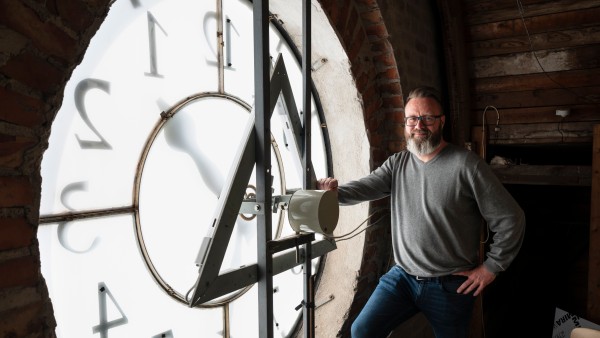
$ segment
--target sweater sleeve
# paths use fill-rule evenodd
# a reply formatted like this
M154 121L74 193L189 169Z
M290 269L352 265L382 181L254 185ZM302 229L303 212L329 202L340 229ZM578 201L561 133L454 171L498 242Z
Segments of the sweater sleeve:
M399 154L396 154L387 159L383 164L368 175L360 179L351 181L339 186L338 189L338 200L341 205L351 205L367 201L371 201L384 198L390 195L392 183L392 175L396 158Z
M489 231L493 234L493 238L483 264L492 272L496 274L507 269L515 258L523 243L525 232L525 213L512 196L485 162L480 161L473 177L473 185L475 197L477 199L480 211L487 224Z

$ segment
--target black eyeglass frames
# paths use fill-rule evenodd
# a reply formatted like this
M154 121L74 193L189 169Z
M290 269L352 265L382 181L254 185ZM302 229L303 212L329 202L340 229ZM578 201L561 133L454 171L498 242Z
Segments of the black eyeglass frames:
M442 117L444 115L425 115L423 116L413 116L405 117L404 120L406 126L413 127L417 125L418 121L422 121L423 125L429 126L433 125L437 119Z

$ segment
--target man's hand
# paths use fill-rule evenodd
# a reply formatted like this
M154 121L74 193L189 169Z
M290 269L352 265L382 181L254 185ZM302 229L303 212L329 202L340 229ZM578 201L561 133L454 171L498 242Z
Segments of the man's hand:
M333 190L337 191L338 185L338 180L334 178L329 177L327 178L323 178L318 180L317 183L317 190Z
M496 277L496 275L488 270L483 264L479 265L479 266L472 270L457 273L454 275L462 275L467 277L468 279L457 289L457 293L467 294L474 291L473 296L477 296L483 292L484 288L492 282Z

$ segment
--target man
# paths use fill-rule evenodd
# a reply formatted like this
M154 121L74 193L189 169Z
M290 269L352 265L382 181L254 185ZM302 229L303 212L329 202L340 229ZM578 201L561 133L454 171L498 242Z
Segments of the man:
M506 270L517 254L523 241L525 229L525 216L523 211L497 178L485 161L474 153L445 141L442 132L445 121L440 101L435 90L429 87L420 87L410 92L405 107L405 136L408 149L392 155L381 166L365 177L339 186L336 178L319 179L317 188L323 190L337 190L340 204L348 205L390 197L392 237L395 265L383 276L367 303L352 325L352 338L370 338L385 337L397 326L419 312L423 313L430 323L437 338L467 338L474 301L501 271ZM483 220L494 235L482 264L479 259L480 237Z

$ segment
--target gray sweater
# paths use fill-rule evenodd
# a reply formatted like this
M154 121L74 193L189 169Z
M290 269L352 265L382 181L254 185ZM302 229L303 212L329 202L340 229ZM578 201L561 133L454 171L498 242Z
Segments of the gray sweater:
M410 274L430 277L446 275L474 268L479 264L480 235L485 221L494 235L484 261L485 266L492 272L496 274L507 269L517 254L522 244L525 231L525 216L524 212L485 162L474 153L452 144L448 144L435 158L425 163L406 150L390 156L381 166L365 177L339 186L338 197L341 205L348 205L375 200L390 196L392 237L395 262Z

